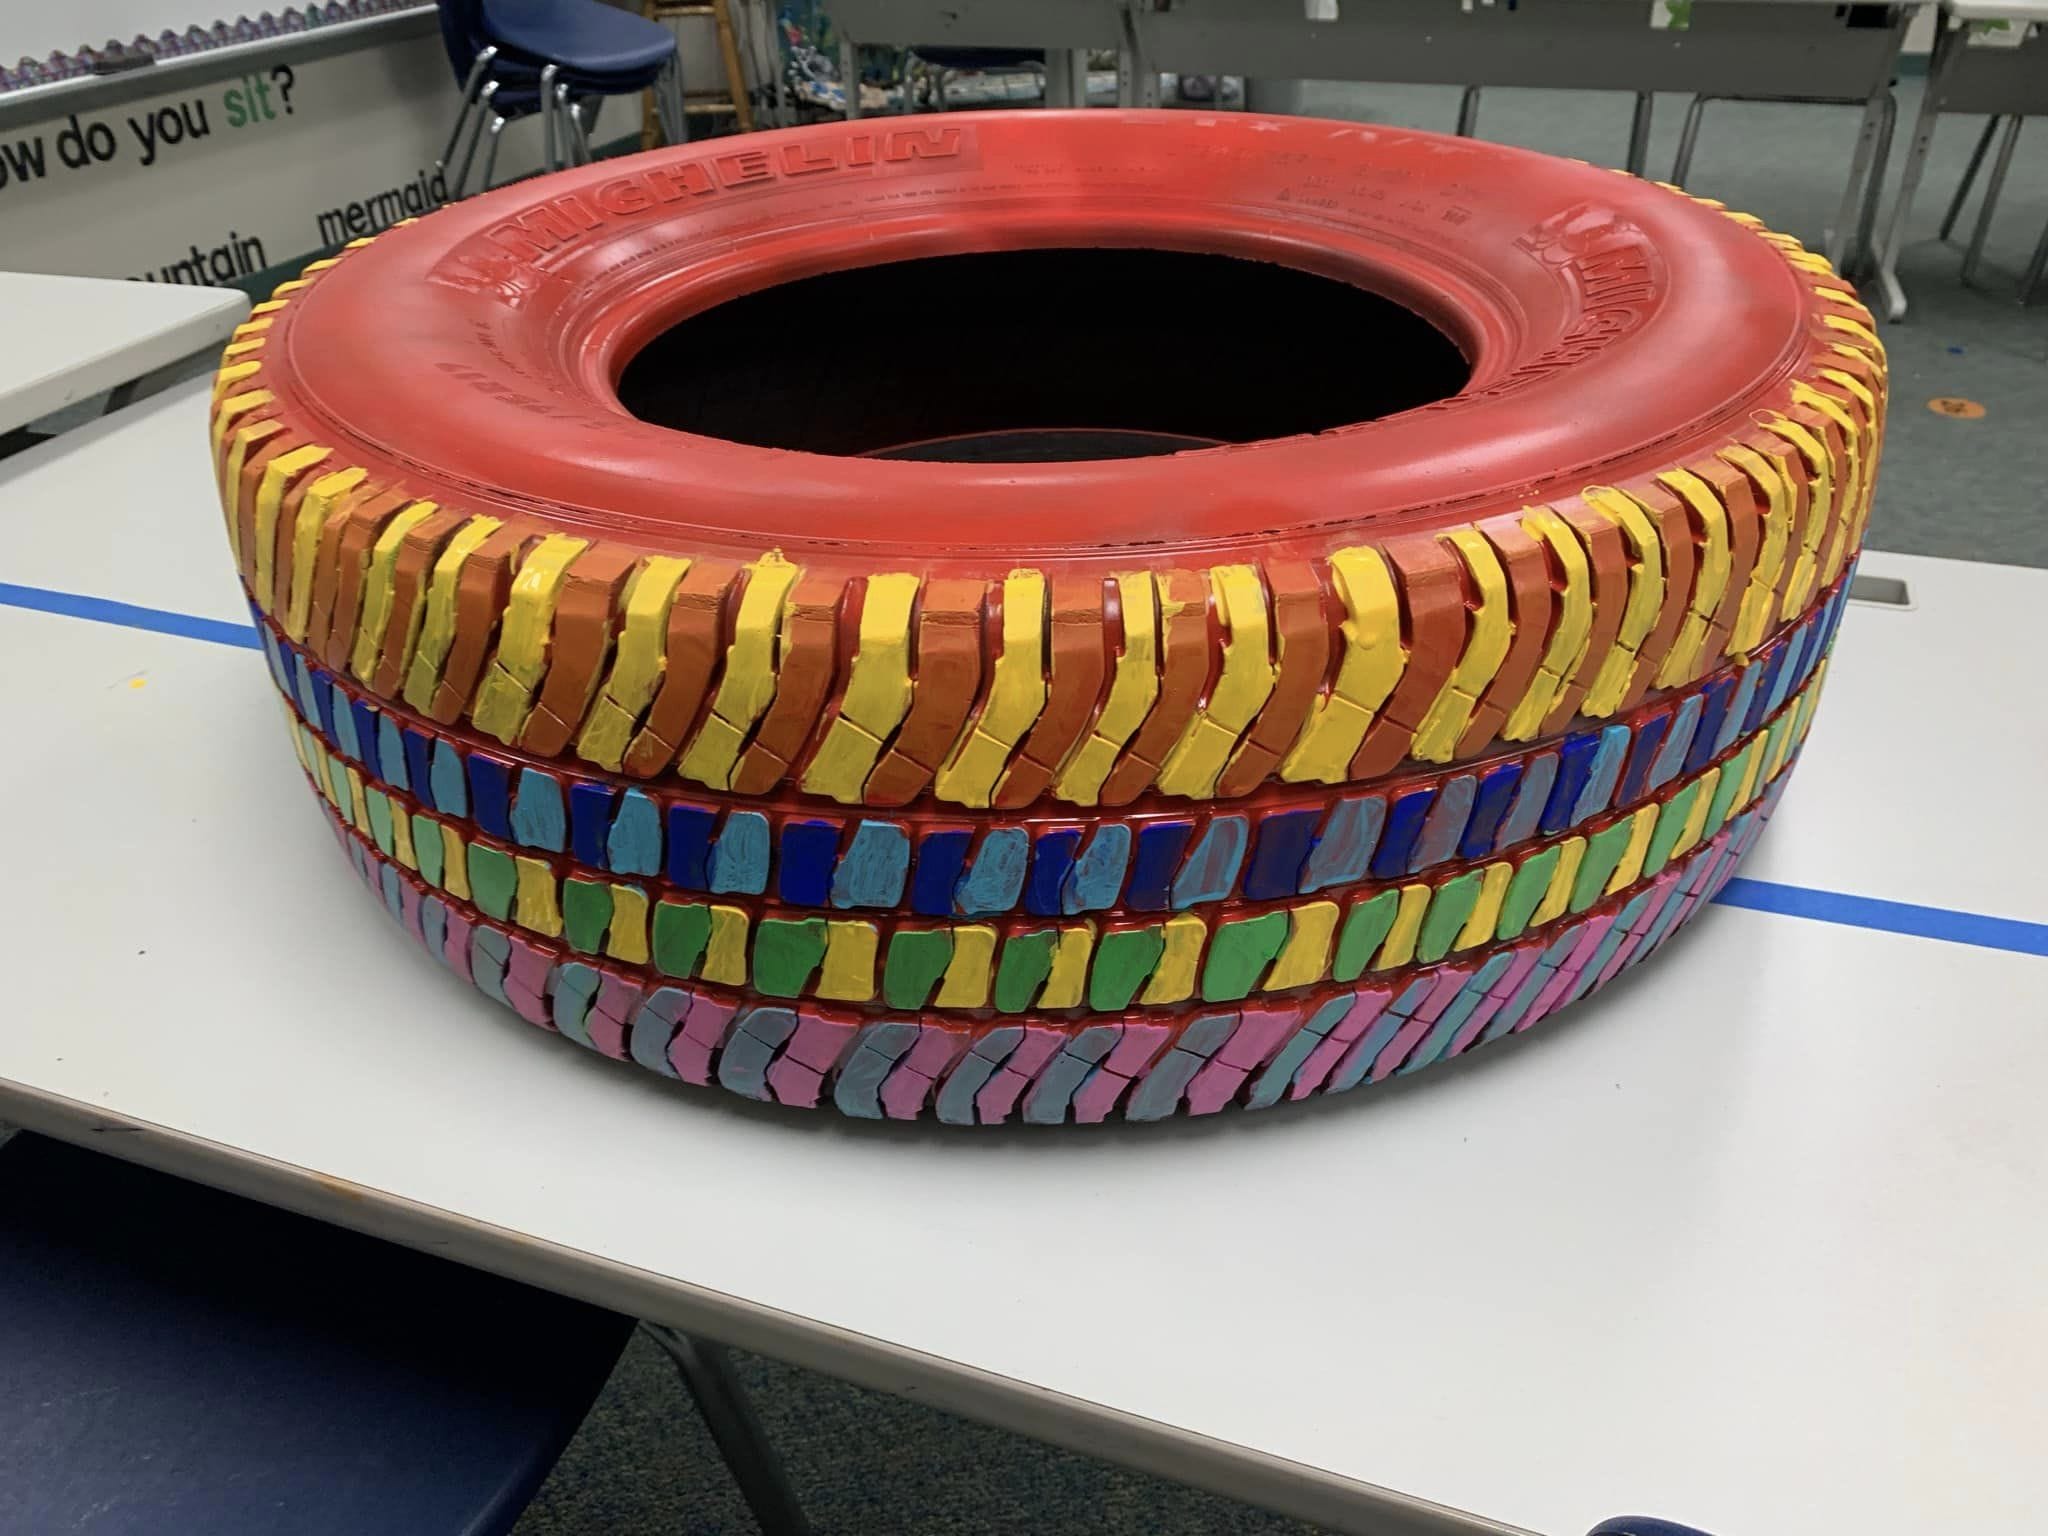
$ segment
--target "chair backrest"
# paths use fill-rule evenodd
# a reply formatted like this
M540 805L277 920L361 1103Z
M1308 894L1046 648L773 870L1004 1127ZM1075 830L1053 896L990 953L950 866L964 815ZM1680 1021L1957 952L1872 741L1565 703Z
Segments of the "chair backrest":
M484 45L483 0L437 0L438 19L444 47L458 83L465 82L476 55Z

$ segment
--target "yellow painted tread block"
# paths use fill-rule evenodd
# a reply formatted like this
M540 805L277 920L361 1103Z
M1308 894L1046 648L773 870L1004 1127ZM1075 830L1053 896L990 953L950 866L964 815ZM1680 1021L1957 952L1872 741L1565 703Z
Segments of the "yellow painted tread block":
M446 823L439 823L444 855L443 859L444 887L451 894L465 901L472 899L472 892L467 878L466 857L466 845L453 825Z
M650 957L648 934L649 901L644 888L632 885L615 885L611 887L612 909L605 941L605 954L628 964L646 964Z
M275 397L271 390L254 390L221 398L215 407L211 437L213 461L218 464L222 447L228 428L236 418L273 401Z
M712 905L710 915L711 927L700 972L702 980L725 985L741 985L747 981L747 955L749 920L744 909L727 905Z
M1432 895L1432 887L1421 884L1411 884L1401 888L1394 921L1374 963L1374 970L1384 970L1407 964L1413 957L1423 918Z
M1479 700L1507 656L1514 633L1506 575L1490 542L1475 529L1457 529L1440 536L1458 550L1482 594L1479 606L1469 614L1470 631L1462 655L1430 707L1416 733L1410 755L1422 761L1449 762Z
M238 570L245 568L245 553L241 546L241 534L237 495L247 455L258 444L283 429L277 421L265 420L240 427L235 430L222 471L221 484L222 502L231 544Z
M986 807L1016 745L1039 716L1045 704L1046 584L1043 574L1033 569L1012 570L1003 583L1002 647L994 663L989 691L977 717L966 727L934 779L933 793L939 798L971 806Z
M1639 877L1661 808L1657 803L1641 806L1631 817L1631 830L1623 854L1603 890L1603 894L1612 894L1634 883Z
M1654 681L1657 688L1675 687L1691 680L1700 672L1700 652L1713 617L1725 591L1733 562L1726 511L1709 485L1689 471L1680 469L1658 475L1658 480L1677 495L1698 521L1703 537L1686 617Z
M1081 1007L1084 1002L1088 970L1096 937L1096 929L1091 922L1060 929L1047 977L1037 1001L1037 1008L1047 1010Z
M500 627L497 651L476 691L470 717L476 728L509 744L516 739L530 711L532 696L543 682L557 598L569 565L588 547L588 541L562 534L548 534L529 552L513 578ZM358 660L358 675L367 677Z
M1594 487L1582 492L1582 499L1603 517L1619 526L1634 555L1621 626L1580 707L1585 714L1599 718L1615 713L1630 689L1641 646L1653 630L1663 602L1665 559L1658 527L1644 508L1627 494L1609 487Z
M914 574L888 573L868 578L859 619L858 644L840 706L815 757L807 767L800 787L808 793L828 795L844 803L859 803L866 780L886 741L908 712L913 692L909 669L909 644L912 610L921 581Z
M1340 906L1330 901L1317 901L1289 909L1289 933L1259 990L1278 991L1315 982L1324 976L1328 968L1333 939L1341 914Z
M1207 928L1202 919L1192 913L1180 913L1164 923L1162 951L1139 1002L1146 1005L1182 1002L1193 994L1198 966L1207 936Z
M751 729L771 705L777 686L775 659L787 599L801 569L773 550L747 566L748 580L736 616L733 639L727 648L722 675L712 702L712 712L697 731L678 767L678 773L714 788L729 788L731 775Z
M1461 951L1491 940L1498 922L1500 910L1513 875L1515 866L1503 861L1487 865L1482 875L1480 891L1468 920L1452 945L1453 951Z
M373 677L383 635L393 606L394 568L398 549L407 533L437 510L434 502L414 502L391 519L373 545L364 576L360 615L350 661L350 671L367 684Z
M876 989L875 971L878 943L878 930L872 922L830 919L827 923L827 944L821 963L816 992L820 998L846 1001L863 1002L872 998Z
M1718 785L1721 769L1718 764L1707 769L1700 777L1688 816L1668 857L1675 859L1689 851L1697 844L1704 831L1705 821Z
M1561 845L1559 859L1546 892L1529 919L1527 927L1539 927L1561 915L1568 907L1577 875L1587 849L1587 840L1582 836L1574 836Z
M1555 594L1556 618L1537 671L1524 694L1504 721L1499 735L1505 740L1524 741L1536 736L1551 711L1559 691L1581 666L1590 641L1592 625L1591 570L1587 553L1570 526L1554 512L1534 507L1526 509L1520 523L1526 532L1549 548L1563 574L1563 585Z
M425 713L430 707L456 633L460 576L466 560L501 526L500 519L478 514L457 530L437 557L429 578L423 616L402 691L406 703Z
M1126 741L1135 733L1155 703L1159 689L1158 662L1159 597L1153 576L1146 572L1116 574L1122 629L1122 648L1117 657L1108 696L1087 738L1077 745L1059 771L1054 793L1071 803L1093 806Z
M1804 426L1780 416L1763 424L1765 429L1793 444L1805 461L1809 472L1809 512L1803 546L1780 618L1788 621L1806 609L1818 579L1832 580L1821 575L1829 562L1838 569L1842 530L1833 495L1832 461L1824 443ZM1823 557L1821 546L1825 538L1829 548Z
M1213 566L1209 574L1215 608L1224 628L1222 664L1206 705L1196 711L1163 762L1156 783L1161 792L1192 797L1210 796L1229 756L1272 692L1278 674L1272 658L1271 615L1260 571L1249 565Z
M1338 783L1347 779L1350 763L1374 718L1399 681L1408 657L1401 643L1400 594L1383 556L1371 547L1339 549L1328 557L1327 567L1348 616L1341 627L1345 649L1331 693L1316 703L1281 767L1281 777L1288 782Z
M952 929L953 951L932 1004L936 1007L980 1008L987 1003L998 936L994 926L975 924Z
M1789 490L1773 460L1744 445L1731 445L1719 451L1718 457L1742 470L1765 489L1766 499L1760 545L1727 650L1729 655L1745 655L1761 644L1767 629L1789 542L1791 505Z
M323 446L305 445L275 457L264 469L255 500L254 595L259 606L267 613L274 607L276 527L284 494L296 477L329 457L332 450Z
M691 560L682 557L648 556L630 574L619 601L621 616L611 666L575 743L577 754L610 770L618 770L640 716L650 706L665 671L667 628L676 588L690 568Z
M418 866L411 828L410 816L394 801L392 808L393 853L398 862L407 869L417 872Z
M559 908L557 883L552 868L543 860L528 856L515 856L516 884L514 919L522 926L551 937L559 936L563 930L563 920Z
M293 532L292 568L284 618L285 630L295 642L303 643L309 621L314 572L321 530L344 498L366 478L368 472L360 467L331 472L312 482L302 497Z

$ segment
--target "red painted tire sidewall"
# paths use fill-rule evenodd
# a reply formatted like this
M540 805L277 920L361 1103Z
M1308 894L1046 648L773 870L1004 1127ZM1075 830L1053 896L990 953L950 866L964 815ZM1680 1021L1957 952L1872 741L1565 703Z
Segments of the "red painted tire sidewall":
M1775 249L1736 222L1674 191L1609 171L1482 142L1328 121L1175 113L961 114L836 124L633 156L498 191L391 232L340 265L279 317L270 356L293 382L280 405L381 480L481 512L521 512L676 553L754 555L767 543L816 565L980 574L1048 558L1108 570L1144 544L1148 560L1244 548L1305 557L1411 526L1438 527L1677 463L1785 402L1788 380L1821 343L1811 294ZM637 421L618 403L613 382L635 351L678 319L736 296L820 272L935 255L1032 247L1157 247L1273 260L1369 287L1425 315L1456 341L1474 372L1454 398L1350 428L1156 458L1045 464L924 463L831 457L724 442ZM847 346L847 390L862 387L851 342Z

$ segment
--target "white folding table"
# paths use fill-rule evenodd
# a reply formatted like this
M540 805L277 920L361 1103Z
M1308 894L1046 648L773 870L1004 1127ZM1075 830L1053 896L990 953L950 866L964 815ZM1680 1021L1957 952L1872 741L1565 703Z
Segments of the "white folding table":
M1326 1102L1153 1125L967 1130L807 1116L679 1087L531 1028L453 980L398 935L340 858L298 770L233 578L205 466L205 387L187 386L0 463L0 693L8 990L0 1041L0 1117L625 1310L1351 1531L1577 1533L1620 1511L1653 1512L1729 1536L2032 1535L2048 1502L2048 1113L2048 828L2036 805L2048 735L2034 634L2048 573L1872 553L1863 569L1906 581L1910 607L1852 607L1797 779L1734 893L1649 964L1542 1029L1453 1065Z
M251 310L249 298L238 290L0 271L0 314L7 316L7 337L0 349L0 433L8 432L103 392L129 384L158 369L220 345Z

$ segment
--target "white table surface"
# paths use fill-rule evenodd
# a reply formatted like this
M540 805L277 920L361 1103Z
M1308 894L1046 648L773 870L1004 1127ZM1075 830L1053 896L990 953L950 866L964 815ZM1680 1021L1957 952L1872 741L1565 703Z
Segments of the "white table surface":
M301 780L258 652L0 605L0 698L18 733L0 776L11 818L0 910L14 963L0 1048L0 1115L440 1252L1354 1530L1578 1532L1619 1511L1658 1513L1731 1536L2033 1534L2048 1503L2048 1113L2048 959L1724 908L1568 1018L1459 1064L1324 1103L1168 1125L974 1131L801 1116L680 1088L536 1030L459 984L400 937L343 864ZM1863 568L1910 582L1911 611L1852 606L1800 775L1745 876L2043 922L2048 827L2016 805L2048 759L2040 681L2027 662L2048 573L1871 554ZM243 615L204 469L202 390L181 389L0 465L1 580L229 620ZM87 496L105 523L89 548L72 516Z
M231 289L0 271L0 313L6 316L6 341L0 348L0 432L6 432L195 353L221 344L251 310L247 295Z

